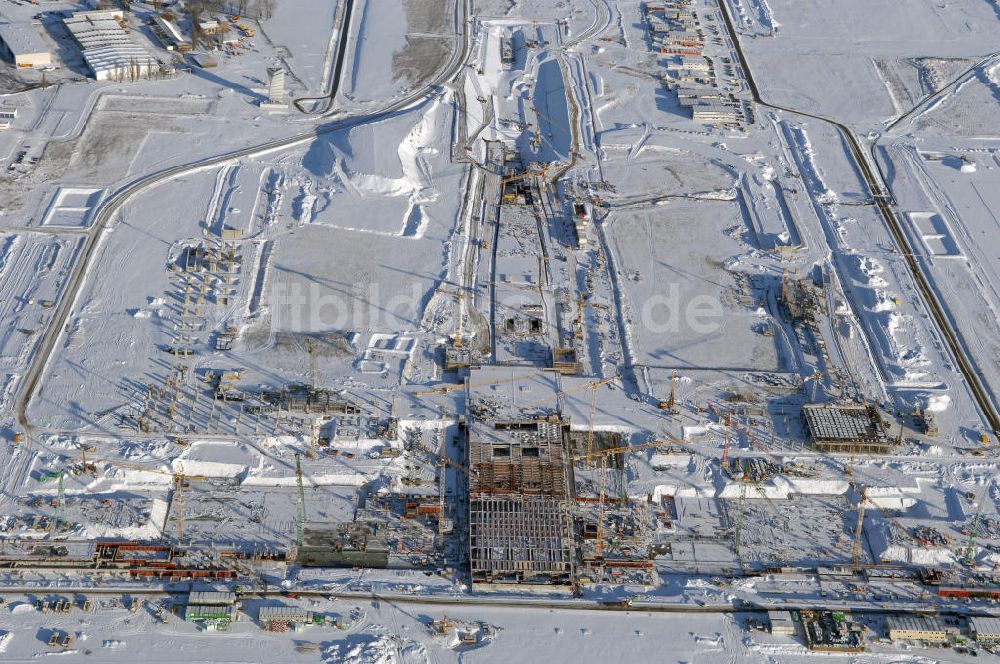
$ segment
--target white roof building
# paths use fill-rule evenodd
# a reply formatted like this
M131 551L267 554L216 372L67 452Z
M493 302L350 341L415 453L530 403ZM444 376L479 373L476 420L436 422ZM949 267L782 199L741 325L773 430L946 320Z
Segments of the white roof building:
M5 22L0 24L0 54L13 61L18 68L38 68L51 66L52 60L50 51L33 25L27 22Z
M1000 643L1000 618L990 617L973 617L969 619L971 636L981 644L989 644Z
M707 71L711 68L708 59L703 56L698 56L680 55L676 57L674 62L667 65L671 68L676 69L684 69L698 71Z
M768 612L768 617L770 625L770 630L772 634L782 634L791 635L795 633L795 625L792 619L791 613L787 611L781 611L773 610Z
M97 11L93 12L77 12L70 18L64 20L65 25L81 49L84 60L97 80L134 80L147 77L155 70L159 68L159 63L149 51L133 42L130 33L120 24L115 12Z
M189 594L188 605L225 605L235 603L236 599L235 593L226 591L194 591Z
M889 638L893 640L907 640L937 642L945 642L948 637L948 631L944 624L937 617L919 614L891 614L886 617Z
M167 20L158 15L154 17L154 24L162 33L163 37L166 41L167 49L190 50L191 46L191 42L185 38L183 34L175 23Z
M741 117L739 110L735 107L718 102L701 102L692 106L692 119L698 122L713 124L716 123L735 123L739 121Z
M265 606L260 608L258 617L261 623L275 622L298 623L306 623L312 621L312 612L302 608L294 606Z

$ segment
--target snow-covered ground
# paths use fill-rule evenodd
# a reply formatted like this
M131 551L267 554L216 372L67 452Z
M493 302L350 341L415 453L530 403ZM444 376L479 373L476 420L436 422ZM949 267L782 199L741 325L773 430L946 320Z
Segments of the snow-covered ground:
M126 24L177 76L102 84L82 77L78 52L49 12L81 9L72 1L3 2L0 20L27 20L56 54L57 66L44 74L0 67L0 108L18 112L0 138L0 461L0 557L22 566L0 575L2 660L27 661L47 653L103 660L364 662L529 661L810 661L800 639L749 630L735 603L954 611L971 608L920 583L916 570L944 569L946 584L991 585L1000 545L997 436L954 356L957 343L996 411L1000 388L1000 271L997 257L1000 65L993 55L1000 8L993 0L897 1L694 0L687 6L706 57L663 53L659 5L617 0L353 0L332 0L276 3L272 15L223 15L240 41L188 55L165 51L144 25L155 9L137 1ZM467 483L471 481L467 426L540 415L563 417L579 592L468 589ZM252 597L229 634L207 634L173 616L156 620L157 596L131 613L105 593L91 614L41 614L31 604L55 582L97 588L93 570L33 571L24 558L83 555L101 539L164 543L201 568L234 564L240 575L286 589L358 595L295 600L343 623L290 635L261 632ZM811 446L800 414L806 402L870 403L895 446L886 454L825 453ZM387 545L390 570L308 569L279 561L299 548L299 531L347 523L374 529ZM874 622L866 661L948 661L955 652L879 643ZM686 101L693 87L735 116L731 123L696 122ZM445 615L478 638L474 646L430 634L428 623ZM286 109L261 106L274 67L286 69ZM589 560L605 539L610 559L643 562L615 573ZM486 367L468 377L443 368L465 351ZM820 569L867 563L867 579L819 575ZM559 355L576 359L577 376L543 373ZM945 315L944 331L912 270L915 263ZM48 649L52 629L76 635L69 651ZM897 217L908 246L899 246L877 202ZM629 611L595 612L595 602L634 599ZM160 586L114 575L129 591ZM653 612L668 607L708 608L719 613ZM642 447L595 463L618 444ZM189 30L186 0L172 9ZM545 606L504 606L529 597Z

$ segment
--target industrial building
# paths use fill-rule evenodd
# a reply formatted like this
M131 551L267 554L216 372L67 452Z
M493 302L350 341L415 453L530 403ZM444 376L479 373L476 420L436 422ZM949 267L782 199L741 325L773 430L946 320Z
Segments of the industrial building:
M1000 618L990 617L973 617L969 619L970 634L974 640L983 645L990 645L1000 643Z
M892 449L893 442L886 434L877 410L872 406L855 405L807 404L803 408L803 418L812 444L815 449L826 452L873 454L886 454Z
M84 60L95 79L116 81L137 80L150 77L160 71L160 64L149 51L133 42L130 32L122 24L121 12L105 11L90 11L88 12L75 12L71 17L64 19L64 24L81 50Z
M4 107L0 109L0 129L9 129L13 124L17 116L17 108L10 108Z
M192 49L192 42L186 38L175 23L167 20L161 16L158 15L153 18L152 29L154 33L163 45L169 51L173 51L186 52Z
M828 611L802 611L800 615L807 647L811 650L819 652L854 653L864 651L864 637L861 627L855 622L851 621L847 615Z
M52 55L33 25L27 22L2 22L0 26L0 56L11 61L19 68L43 68L52 66Z
M692 118L694 121L708 124L734 124L740 121L742 115L739 109L732 105L716 101L700 101L691 106Z
M207 19L199 21L198 25L198 30L200 34L209 36L219 34L221 30L221 25L219 21L215 19Z
M675 89L678 99L682 105L689 105L699 101L712 100L719 100L723 99L723 95L718 89L709 87L681 86L677 86Z
M186 622L198 624L208 631L225 630L237 619L238 610L235 593L222 591L197 591L190 593L184 612L184 618Z
M916 614L893 614L886 617L887 630L889 638L893 640L904 640L921 641L933 643L945 643L948 639L948 630L938 617Z
M258 620L264 630L274 632L284 632L288 630L299 631L314 621L312 612L297 606L264 606L259 609Z
M787 611L768 611L768 616L770 627L770 632L773 634L794 635L795 631L795 624L793 621L791 613Z
M295 562L308 567L331 567L335 568L350 567L383 568L388 567L389 548L380 524L376 523L348 522L325 528L314 526L304 532L303 544L298 550Z
M709 60L702 56L681 55L676 57L676 62L671 65L671 68L693 70L697 71L708 72L711 68Z

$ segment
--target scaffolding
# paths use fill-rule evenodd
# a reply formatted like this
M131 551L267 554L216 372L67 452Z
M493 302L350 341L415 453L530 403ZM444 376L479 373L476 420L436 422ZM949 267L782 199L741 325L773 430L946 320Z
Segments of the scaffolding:
M470 501L470 557L473 583L514 584L567 584L571 582L575 555L570 515L565 501L547 496L505 495L479 494Z
M806 404L803 408L803 416L813 447L819 451L839 453L882 454L888 453L893 448L894 442L887 434L877 409L871 405Z
M471 423L469 444L469 487L470 561L473 583L504 584L543 584L568 585L573 582L576 555L569 501L568 477L563 426L560 422L526 421L518 422Z

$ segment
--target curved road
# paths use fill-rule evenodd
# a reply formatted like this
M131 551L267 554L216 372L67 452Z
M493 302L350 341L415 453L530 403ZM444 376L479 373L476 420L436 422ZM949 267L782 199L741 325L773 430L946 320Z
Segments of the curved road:
M301 112L307 114L326 114L332 109L335 97L339 90L343 69L343 64L346 58L347 47L349 42L351 24L355 0L345 0L344 9L340 23L338 39L338 52L335 57L333 74L331 78L330 91L329 95L318 97L303 97L293 100L293 104ZM308 111L303 107L303 103L313 103L315 102L324 102L325 106L319 111Z
M455 20L456 34L462 45L453 52L450 60L434 79L421 89L374 112L344 117L309 131L162 170L145 176L122 187L102 202L94 217L94 221L62 296L35 352L19 388L15 404L15 411L18 422L30 444L32 427L27 417L26 410L77 300L105 231L116 214L132 199L157 185L186 174L218 166L234 160L255 156L305 143L325 134L365 124L374 123L414 106L435 92L441 85L454 77L467 59L469 43L466 27L470 0L456 0ZM341 64L335 64L339 72ZM335 116L335 111L326 117Z

